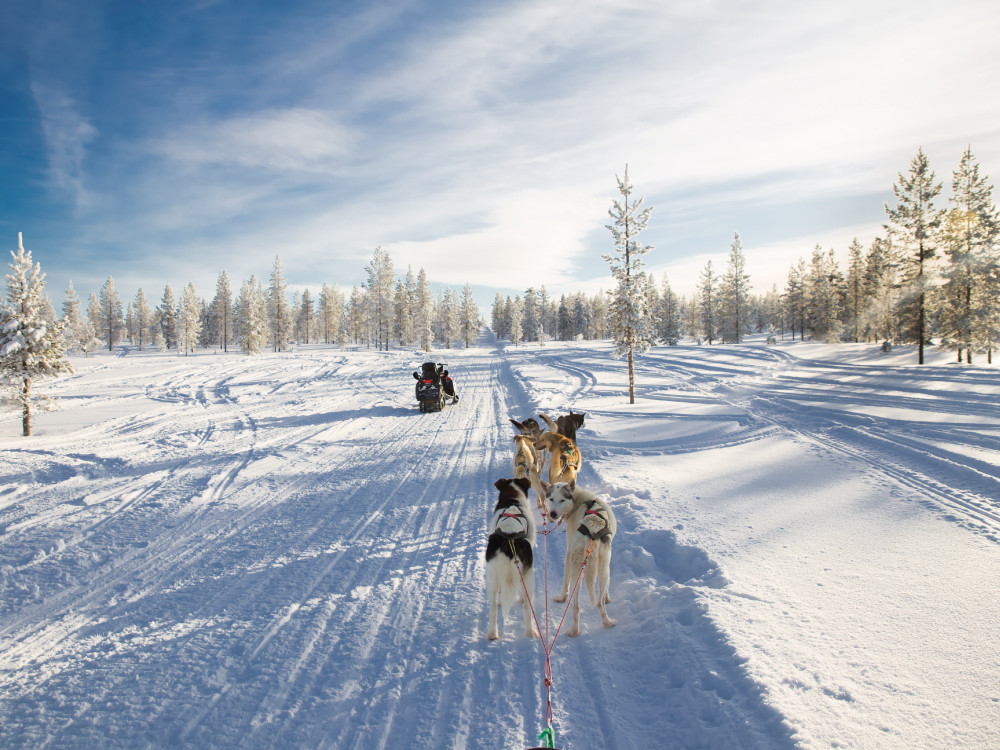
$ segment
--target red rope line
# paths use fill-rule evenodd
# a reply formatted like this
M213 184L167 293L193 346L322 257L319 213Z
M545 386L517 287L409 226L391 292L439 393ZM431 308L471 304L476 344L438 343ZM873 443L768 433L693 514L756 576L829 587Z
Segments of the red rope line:
M577 594L582 577L591 555L594 544L594 539L589 542L581 568L567 602L558 626L550 642L548 637L549 629L547 575L547 544L544 543L549 531L545 531L546 521L543 515L543 542L545 614L545 637L541 636L541 627L533 603L532 598L528 593L520 562L516 556L513 557L521 581L524 594L536 626L545 656L545 665L543 674L544 682L547 690L546 713L546 726L551 728L554 717L552 705L552 690L553 682L551 662L550 656L569 610ZM514 552L512 540L510 552Z

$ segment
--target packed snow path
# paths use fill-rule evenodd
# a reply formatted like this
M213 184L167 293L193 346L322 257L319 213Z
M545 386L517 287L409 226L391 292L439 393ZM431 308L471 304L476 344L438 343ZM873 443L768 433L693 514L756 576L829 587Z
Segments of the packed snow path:
M482 551L495 478L511 476L513 417L586 410L583 483L611 497L621 527L612 562L613 629L605 630L585 600L582 637L560 638L553 655L556 734L564 748L790 748L796 746L975 747L998 738L998 663L992 631L997 620L1000 423L997 371L933 368L905 378L886 361L850 364L799 358L779 347L680 347L640 359L637 407L623 403L624 370L603 344L503 349L485 337L478 348L446 353L462 400L438 415L417 412L410 373L424 358L416 352L343 352L322 347L254 358L203 353L191 358L143 353L76 361L79 373L56 384L64 410L38 418L38 437L23 442L5 422L0 442L0 741L3 747L332 747L518 748L531 745L545 714L541 648L519 637L518 611L498 643L487 643ZM860 556L850 540L876 531L893 522L904 559ZM548 538L550 595L562 577L563 534ZM880 646L914 637L932 639L933 659ZM934 667L937 688L918 673L924 664ZM849 615L885 605L859 624ZM962 605L962 622L944 615Z

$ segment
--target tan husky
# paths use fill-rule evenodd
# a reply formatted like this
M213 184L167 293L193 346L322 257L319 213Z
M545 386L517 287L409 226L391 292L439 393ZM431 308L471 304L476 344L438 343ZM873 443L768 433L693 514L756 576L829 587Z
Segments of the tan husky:
M574 441L556 432L548 431L534 442L534 448L550 451L550 461L548 479L549 484L554 484L558 482L569 482L575 480L581 466L582 460L579 450Z
M518 435L513 438L516 446L514 460L514 478L528 478L535 492L537 507L542 508L543 517L546 513L545 494L538 472L538 456L534 448L534 438L527 435Z

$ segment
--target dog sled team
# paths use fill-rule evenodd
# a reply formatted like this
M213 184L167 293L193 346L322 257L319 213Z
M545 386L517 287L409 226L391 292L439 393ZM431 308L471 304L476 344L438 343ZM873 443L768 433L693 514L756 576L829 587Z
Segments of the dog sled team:
M549 520L566 524L566 551L562 588L554 598L555 602L568 602L573 617L566 635L579 636L581 611L578 581L582 574L592 605L598 608L604 627L613 627L617 622L608 615L611 549L617 526L614 514L607 502L576 484L581 465L581 457L576 440L576 431L584 426L584 414L571 412L553 421L547 414L539 414L548 429L543 431L536 420L511 421L520 434L515 435L514 478L495 481L499 496L489 523L486 553L486 582L489 607L488 640L499 639L498 608L504 609L504 619L519 598L524 612L524 637L539 637L532 603L534 596L534 551L537 528L534 515L536 509ZM541 479L546 454L548 458L548 480ZM533 508L528 496L533 490L536 498Z

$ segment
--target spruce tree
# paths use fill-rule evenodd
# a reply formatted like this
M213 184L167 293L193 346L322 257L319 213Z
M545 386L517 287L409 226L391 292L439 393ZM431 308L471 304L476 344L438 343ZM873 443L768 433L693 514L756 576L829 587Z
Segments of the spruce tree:
M193 283L189 283L183 291L177 318L178 348L186 356L195 351L201 329L201 321L200 317L201 305L196 293Z
M708 260L700 278L698 304L699 313L698 317L700 328L709 345L711 345L717 336L718 306L717 292L718 280L714 272L712 261Z
M176 300L171 286L166 284L159 309L160 317L160 332L162 336L163 345L166 349L177 348L177 318L178 316Z
M420 268L417 279L415 306L415 325L420 347L426 352L430 352L433 344L433 298L430 286L424 269Z
M935 235L940 226L943 212L933 206L933 201L941 192L942 184L938 182L921 147L911 163L909 175L898 174L898 180L893 186L897 205L892 209L885 203L884 208L890 220L885 226L892 240L903 248L906 255L907 304L903 308L909 335L918 341L918 364L924 364L924 347L929 335L927 308L927 300L930 276L930 263L936 253Z
M740 343L744 335L749 332L750 288L750 278L746 271L746 260L739 233L735 232L731 243L726 274L721 280L719 292L720 333L724 342Z
M856 343L861 341L863 314L865 306L865 287L864 270L863 247L855 236L848 250L848 274L846 282L846 315L847 329L850 333L850 339Z
M268 310L272 341L275 352L284 352L289 350L291 342L293 324L290 306L287 297L287 283L284 274L282 261L279 254L275 259L272 270L271 281L268 293Z
M613 223L606 226L612 234L615 252L601 256L609 265L617 286L612 295L609 312L616 357L627 356L629 404L634 404L634 355L646 352L655 340L648 304L647 288L649 284L648 276L642 269L644 265L642 258L652 248L641 243L638 237L647 224L652 207L643 207L643 198L638 198L628 203L635 187L630 183L626 164L623 178L615 177L622 200L614 200L609 213Z
M112 351L115 341L119 340L125 325L122 302L119 294L115 286L113 279L110 275L101 290L99 301L100 305L100 322L97 328L99 334L103 340L107 342L109 351Z
M212 307L214 314L215 325L220 347L224 352L228 352L228 343L232 333L231 329L232 325L231 319L233 306L233 302L230 278L224 269L218 277L215 297L213 298Z
M461 312L460 335L466 349L477 339L479 328L479 310L474 298L472 288L470 284L466 284L463 289L461 308Z
M234 305L234 323L235 335L243 353L249 355L261 353L270 336L268 321L268 298L259 281L252 275L249 280L244 281Z
M991 252L1000 234L1000 218L992 199L992 188L986 176L979 176L979 164L968 147L964 153L958 168L953 172L951 208L946 214L941 234L948 263L944 271L945 282L941 291L943 300L941 319L942 346L956 350L960 362L964 350L967 363L971 365L973 352L991 349L990 322L997 309L996 289L990 282Z
M22 434L26 437L31 435L32 404L44 409L51 405L52 399L34 391L37 380L73 371L65 355L65 343L62 320L49 321L45 309L45 274L41 272L40 264L32 262L31 252L24 250L22 236L18 233L18 253L11 251L12 261L9 265L11 272L6 277L7 284L5 304L0 309L0 375L3 379L6 400L20 409L22 416Z

